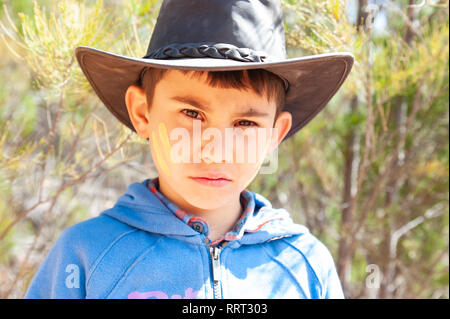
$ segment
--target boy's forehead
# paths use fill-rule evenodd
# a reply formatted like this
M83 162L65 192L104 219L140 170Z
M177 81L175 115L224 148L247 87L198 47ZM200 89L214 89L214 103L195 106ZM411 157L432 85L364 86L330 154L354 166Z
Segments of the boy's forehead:
M255 92L247 88L238 88L223 87L222 85L214 86L208 83L208 73L207 71L200 73L190 72L184 73L178 70L168 70L161 81L165 82L163 85L166 92L164 95L172 100L192 105L202 109L208 110L207 103L208 97L215 96L220 97L231 98L230 90L234 91L233 95L241 100L245 104L256 104L255 106L249 106L256 115L258 107L256 105L261 105L262 101L269 103L266 99Z
M220 88L212 86L208 82L208 72L197 73L193 71L189 71L185 73L178 70L169 70L164 73L162 78L157 82L156 86L162 88L165 93L170 95L183 93L187 92L191 92L200 94L205 95L209 93L219 89Z
M262 120L265 119L269 120L276 111L276 104L274 100L269 100L265 97L248 88L242 87L238 89L229 87L225 88L222 85L214 86L208 83L208 71L198 72L192 71L184 72L168 69L163 78L156 84L161 86L157 96L168 102L193 106L206 112L210 113L217 111L231 112L234 116L249 117ZM225 102L230 107L223 108Z
M261 97L248 87L244 86L237 88L231 87L231 85L224 85L222 82L214 85L210 83L210 79L208 77L209 71L197 71L191 70L182 72L179 70L167 70L160 82L165 82L164 84L165 90L172 92L194 93L204 95L207 93L220 92L233 90L241 95L257 98Z

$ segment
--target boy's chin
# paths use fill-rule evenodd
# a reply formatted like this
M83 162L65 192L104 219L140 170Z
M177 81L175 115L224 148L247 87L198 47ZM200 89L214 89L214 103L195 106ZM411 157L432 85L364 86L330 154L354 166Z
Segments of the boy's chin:
M191 196L188 198L185 197L185 200L192 206L198 208L196 209L209 210L213 210L218 209L229 204L229 200L226 200L228 196L224 196L224 194L219 194L216 196L210 195L212 194L206 194L206 193L202 196L194 196L196 197Z

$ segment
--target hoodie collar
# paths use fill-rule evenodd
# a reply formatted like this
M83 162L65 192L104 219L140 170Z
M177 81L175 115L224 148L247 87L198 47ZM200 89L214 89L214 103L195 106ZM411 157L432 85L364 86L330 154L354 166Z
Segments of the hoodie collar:
M202 218L189 213L181 209L160 192L159 185L159 179L157 176L156 178L149 180L147 187L174 215L199 233L204 234L207 239L207 243L211 246L217 246L224 240L228 241L241 238L243 233L243 228L249 216L254 213L255 203L252 193L245 188L240 194L240 201L243 211L239 219L234 226L231 231L230 231L216 240L212 241L209 238L210 229L207 221Z
M202 219L182 210L159 191L159 182L158 177L153 179L147 179L141 182L136 182L129 185L126 191L116 202L112 208L104 211L103 213L133 227L152 233L170 236L197 236L201 234L207 235L209 231L208 224ZM287 211L283 209L273 209L271 203L261 195L245 189L239 196L243 207L243 214L230 232L213 242L207 239L207 244L214 246L225 240L238 244L253 244L263 242L280 237L288 236L309 231L306 227L293 223Z

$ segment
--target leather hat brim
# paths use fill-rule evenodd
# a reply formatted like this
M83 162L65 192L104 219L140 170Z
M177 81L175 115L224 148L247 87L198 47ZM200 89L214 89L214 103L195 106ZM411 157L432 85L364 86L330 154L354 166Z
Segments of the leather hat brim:
M173 69L213 71L225 71L249 69L264 69L280 76L289 82L289 89L286 95L286 103L283 110L292 113L292 126L284 141L296 133L318 114L327 104L341 86L350 72L354 62L354 56L347 52L341 52L321 54L288 59L272 62L243 62L230 59L200 58L154 59L127 57L89 47L82 46L75 49L75 55L81 68L97 95L114 116L133 131L135 130L130 120L125 102L125 94L128 87L138 81L141 71L146 67Z

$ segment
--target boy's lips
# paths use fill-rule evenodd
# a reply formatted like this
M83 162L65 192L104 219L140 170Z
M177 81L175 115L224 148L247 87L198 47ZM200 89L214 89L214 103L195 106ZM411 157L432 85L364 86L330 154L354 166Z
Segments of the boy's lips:
M232 182L230 178L228 178L225 174L219 173L210 173L206 174L201 174L204 176L190 176L188 177L199 183L206 186L218 187L222 187L227 185L231 183Z
M226 180L231 181L231 178L230 178L226 175L222 173L206 173L199 176L189 176L189 177L194 179L199 178L213 180Z

